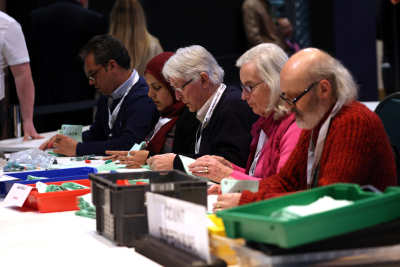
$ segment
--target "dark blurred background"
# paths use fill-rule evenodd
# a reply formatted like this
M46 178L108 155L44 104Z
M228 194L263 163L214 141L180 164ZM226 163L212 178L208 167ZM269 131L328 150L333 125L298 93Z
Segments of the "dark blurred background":
M377 85L376 52L376 15L377 10L375 1L354 0L350 1L346 0L288 0L286 4L289 17L295 29L295 37L302 47L311 46L321 48L339 59L350 69L360 85L360 99L366 101L373 101L378 99ZM141 2L146 13L149 31L159 39L164 49L173 51L180 47L195 44L199 44L207 48L224 68L226 74L225 83L238 83L238 72L234 64L236 59L248 48L242 24L241 8L242 0L195 1L175 0L164 1L160 0L142 0ZM33 9L54 2L50 0L8 0L6 4L6 12L20 22L25 30L28 22L29 14ZM89 2L89 8L108 16L113 4L114 0L101 1L97 0Z

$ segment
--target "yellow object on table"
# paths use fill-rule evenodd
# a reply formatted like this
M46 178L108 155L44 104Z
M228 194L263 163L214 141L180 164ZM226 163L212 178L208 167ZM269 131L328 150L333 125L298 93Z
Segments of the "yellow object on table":
M226 236L225 228L224 227L223 220L215 215L216 214L208 214L207 216L209 220L208 229L210 234L218 235L222 236Z
M209 234L210 238L210 250L213 255L222 259L229 265L234 265L238 264L238 259L235 250L233 250L233 246L243 246L245 243L244 239L233 239L227 238L223 222L223 220L214 214L208 214L207 216L209 220L208 227Z

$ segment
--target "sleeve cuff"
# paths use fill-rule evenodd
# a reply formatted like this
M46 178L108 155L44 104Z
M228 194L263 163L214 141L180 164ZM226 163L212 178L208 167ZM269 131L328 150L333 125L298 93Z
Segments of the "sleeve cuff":
M182 161L181 161L179 156L177 155L179 154L177 154L174 159L173 164L173 168L185 172L185 171Z
M239 202L239 205L242 205L247 204L253 202L255 202L257 198L256 199L256 194L258 193L254 193L247 190L246 190L242 192Z

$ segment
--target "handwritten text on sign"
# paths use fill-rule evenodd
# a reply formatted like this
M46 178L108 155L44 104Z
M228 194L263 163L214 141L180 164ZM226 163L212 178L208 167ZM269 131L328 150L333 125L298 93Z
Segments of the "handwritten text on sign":
M164 240L174 246L182 249L194 255L196 255L205 261L210 262L209 243L208 236L206 210L203 206L153 193L147 191L146 195L148 222L150 235Z

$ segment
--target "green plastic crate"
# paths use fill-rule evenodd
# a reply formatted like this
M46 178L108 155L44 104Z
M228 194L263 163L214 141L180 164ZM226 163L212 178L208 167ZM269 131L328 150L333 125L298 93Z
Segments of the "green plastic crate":
M226 230L227 236L233 238L243 238L248 240L276 245L283 248L290 248L308 243L351 232L381 223L390 221L400 217L400 187L388 187L385 192L381 194L363 191L357 184L343 184L339 183L332 185L321 187L284 196L237 207L217 212L217 216L222 217ZM355 202L351 205L319 213L285 221L270 217L271 213L291 205L308 205L324 196L329 196L338 200L350 200Z

